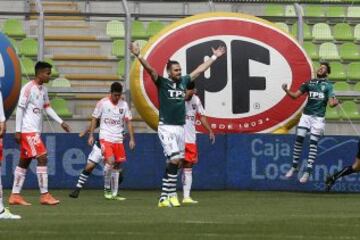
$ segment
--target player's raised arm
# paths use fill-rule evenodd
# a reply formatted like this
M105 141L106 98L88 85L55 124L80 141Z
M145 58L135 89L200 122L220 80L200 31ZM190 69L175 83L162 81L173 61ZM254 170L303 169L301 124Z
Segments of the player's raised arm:
M144 68L150 75L153 81L156 82L158 78L158 74L154 68L142 57L140 53L140 49L138 45L134 43L131 43L129 47L129 48L131 52L140 62Z
M192 81L196 79L199 75L207 70L213 63L217 58L222 56L226 51L225 46L220 46L216 49L212 48L213 54L207 61L199 65L195 70L190 73L190 76Z
M293 92L289 90L287 84L282 84L282 88L286 93L289 96L293 99L296 99L302 95L304 93L300 90L295 91L297 92Z

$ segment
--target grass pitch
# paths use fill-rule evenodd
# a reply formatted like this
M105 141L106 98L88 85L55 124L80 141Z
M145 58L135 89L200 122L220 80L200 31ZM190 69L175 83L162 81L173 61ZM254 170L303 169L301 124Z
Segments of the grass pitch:
M12 212L22 215L23 219L18 221L0 221L0 239L12 240L17 239L25 240L36 239L54 240L59 239L140 239L144 240L161 239L171 240L200 239L290 239L343 239L348 240L360 238L359 232L360 216L360 196L356 194L328 194L273 192L217 191L201 192L193 192L194 199L199 200L199 204L183 206L179 208L157 208L158 191L121 191L122 196L127 197L126 201L121 201L104 200L102 190L89 190L85 189L77 200L68 197L69 190L52 191L53 195L59 198L62 202L57 206L41 206L38 202L38 190L23 191L23 195L34 205L29 207L15 206L11 207ZM5 191L7 198L10 192Z

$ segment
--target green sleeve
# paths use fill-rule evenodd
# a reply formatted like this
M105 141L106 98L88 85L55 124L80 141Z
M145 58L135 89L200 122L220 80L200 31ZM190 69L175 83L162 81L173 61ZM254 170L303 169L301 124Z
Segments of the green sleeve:
M182 77L182 82L185 88L186 89L191 80L191 79L190 75L186 75Z
M333 85L330 83L328 83L328 92L327 90L328 98L330 98L335 97L335 93L333 91Z
M155 80L155 84L159 87L160 87L164 79L162 76L158 75L158 77L156 81Z
M308 92L309 91L308 86L308 82L306 82L302 84L299 89L302 93Z

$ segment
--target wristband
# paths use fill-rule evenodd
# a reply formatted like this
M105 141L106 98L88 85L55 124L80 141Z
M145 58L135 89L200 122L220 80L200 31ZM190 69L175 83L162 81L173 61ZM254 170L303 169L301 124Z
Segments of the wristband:
M217 56L216 55L212 55L211 58L211 59L215 61L217 58Z

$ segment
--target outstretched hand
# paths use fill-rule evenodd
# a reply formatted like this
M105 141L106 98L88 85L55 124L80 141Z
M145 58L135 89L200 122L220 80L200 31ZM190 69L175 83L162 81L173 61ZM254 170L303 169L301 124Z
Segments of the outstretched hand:
M216 49L212 48L213 54L217 57L219 57L223 55L226 51L226 50L225 46L220 46Z
M139 45L133 42L131 43L130 44L129 49L133 55L138 56L140 53L140 49Z

